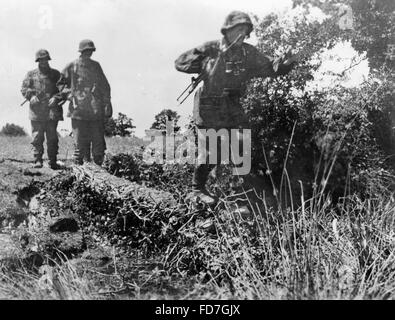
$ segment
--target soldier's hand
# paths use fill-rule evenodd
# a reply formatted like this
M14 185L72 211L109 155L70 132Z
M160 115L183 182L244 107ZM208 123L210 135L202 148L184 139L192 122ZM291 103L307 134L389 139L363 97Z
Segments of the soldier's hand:
M111 102L107 103L106 103L104 107L104 116L107 118L111 118L113 114L113 110Z
M289 50L285 56L285 60L284 63L285 65L289 65L300 60L301 51L295 54L292 53L292 50L290 50L290 52Z
M35 95L31 97L30 101L32 104L36 104L39 103L40 100L39 100L37 96L36 97Z
M48 102L49 107L55 107L58 103L57 99L55 97L51 97L53 98L50 98L49 103Z

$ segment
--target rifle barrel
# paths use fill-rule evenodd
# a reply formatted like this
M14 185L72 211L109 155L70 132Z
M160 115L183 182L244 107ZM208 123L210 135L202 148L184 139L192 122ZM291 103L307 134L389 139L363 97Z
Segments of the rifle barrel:
M193 81L192 83L188 85L186 89L181 93L177 99L178 102L181 98L188 90L193 84Z
M180 105L190 96L199 84L203 80L204 76L204 72L201 72L197 78L192 77L192 82L188 86L179 96L176 101L179 101L185 93L189 90L189 92L179 104ZM236 44L240 39L245 37L245 35L241 34L236 38L236 40L231 43L223 52L219 54L217 61L218 63L219 58ZM191 88L190 90L188 89Z

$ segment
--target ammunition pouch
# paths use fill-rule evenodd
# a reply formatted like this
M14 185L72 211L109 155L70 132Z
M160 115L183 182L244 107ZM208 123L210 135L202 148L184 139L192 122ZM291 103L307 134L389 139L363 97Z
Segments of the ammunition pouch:
M201 97L201 87L196 93L195 97L193 113L194 122L199 126L216 129L225 128L236 128L241 126L245 126L247 122L245 114L239 102L240 90L227 90L226 93L221 96L215 96Z
M73 95L75 104L75 106L73 102L70 103L69 108L68 116L69 116L75 119L86 120L98 120L103 118L104 112L104 105L102 100L95 94L93 94L91 87L85 87L78 90L74 91Z
M221 105L223 98L222 96L218 96L214 97L200 97L200 105L208 105L217 106Z
M64 120L63 115L63 110L62 106L58 105L55 106L51 107L50 106L49 113L49 119L51 120L62 121Z
M234 99L239 99L241 97L241 93L240 89L228 88L224 88L223 91L223 97L228 97Z
M221 96L216 96L200 97L200 104L203 105L210 105L217 106L222 104L228 98L235 100L240 98L241 97L241 93L239 89L225 88L224 88Z

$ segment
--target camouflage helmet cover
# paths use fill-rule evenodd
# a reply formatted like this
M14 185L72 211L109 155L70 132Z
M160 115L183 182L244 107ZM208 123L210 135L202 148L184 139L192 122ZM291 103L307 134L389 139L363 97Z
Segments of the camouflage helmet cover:
M82 51L89 50L96 51L95 45L94 44L92 40L86 39L84 40L82 40L79 44L79 52L84 52Z
M236 26L237 25L243 24L248 25L249 29L248 31L248 35L252 32L253 28L253 26L252 22L250 18L246 13L239 11L232 11L226 18L223 27L221 28L221 32L224 36L226 31Z
M35 55L35 62L37 62L41 59L44 59L51 60L50 56L48 51L44 49L41 49L37 51Z

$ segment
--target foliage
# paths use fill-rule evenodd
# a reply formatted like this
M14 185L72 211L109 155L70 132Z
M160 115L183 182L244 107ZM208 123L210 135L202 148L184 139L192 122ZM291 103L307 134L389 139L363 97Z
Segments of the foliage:
M326 1L312 0L294 0L294 6L301 5L305 7L311 6L320 8L324 13L334 17L338 17L342 7L345 5L351 7L353 18L353 29L342 32L342 38L350 40L355 50L361 53L366 53L371 69L380 69L384 64L393 69L395 65L394 62L389 60L386 54L389 44L395 44L394 38L395 30L395 18L394 14L395 6L395 2L391 0L330 0Z
M275 196L278 203L273 206L268 203L269 189L265 189L266 194L259 194L260 204L251 205L252 215L243 216L235 211L236 198L244 196L235 192L242 179L232 177L226 169L211 179L211 188L221 199L215 208L194 207L187 200L189 180L194 168L190 165L147 165L140 154L120 154L107 158L104 166L111 174L131 180L141 187L153 187L166 191L177 201L174 207L164 205L168 199L154 206L149 195L144 193L123 195L122 190L103 186L100 190L91 188L89 179L78 179L69 172L57 176L44 185L39 200L47 203L51 215L66 211L77 217L84 232L110 247L133 266L125 274L121 272L114 255L114 271L110 276L121 278L113 291L128 290L134 298L140 294L139 282L147 290L165 287L176 276L182 279L180 287L193 278L195 287L183 296L191 297L191 292L206 299L208 287L213 291L215 299L394 299L395 292L393 195L388 193L394 186L394 155L393 117L394 85L389 64L382 65L382 56L374 51L375 42L366 44L370 65L379 66L375 72L373 67L367 80L357 87L343 87L344 74L331 87L310 89L308 83L320 65L320 54L324 48L332 48L338 41L349 40L356 46L358 34L338 29L334 16L337 1L295 0L298 4L305 4L296 20L284 19L271 15L258 22L259 48L277 56L289 46L311 48L304 60L287 76L269 80L253 79L242 102L250 118L253 135L254 170L280 186ZM38 280L30 275L24 278L18 273L8 276L8 272L1 272L0 297L27 297L26 290L37 292ZM89 292L95 289L72 270L57 275L66 294L60 295L50 289L48 297L97 297ZM306 17L310 8L306 4L315 4L332 15L321 23L308 21ZM282 206L284 197L300 199L300 205ZM142 275L141 263L150 264L148 257L157 263ZM372 36L377 27L373 22L372 31L367 23L364 32ZM299 194L295 192L300 180L304 186ZM215 228L204 228L208 221ZM380 1L363 1L372 5ZM335 197L328 196L329 189Z
M19 136L25 136L27 135L24 129L24 128L21 127L15 124L10 124L8 123L1 129L0 134L1 135L6 136L10 136L14 137Z
M299 13L290 21L275 15L270 15L258 22L257 33L260 49L275 55L283 52L290 46L297 49L308 47L303 60L287 75L274 79L254 79L250 84L243 101L244 108L250 118L253 137L253 160L255 172L271 173L276 187L283 186L285 175L289 175L294 191L300 187L298 180L302 180L308 194L312 194L317 185L324 184L334 195L336 199L346 193L359 192L364 196L371 192L370 187L374 185L394 186L388 179L395 168L390 160L394 150L394 136L391 122L390 105L394 98L393 79L385 68L380 70L380 82L373 73L360 87L348 88L342 84L346 72L342 73L331 87L312 89L308 85L321 64L320 53L331 48L337 43L353 36L347 31L340 30L336 22L336 16L330 16L321 23L307 18L311 8L307 6L298 9ZM375 177L374 181L368 182L369 177ZM382 178L382 183L376 183Z
M119 136L124 137L131 136L133 132L133 129L136 128L133 124L133 120L126 115L122 113L118 113L118 117L116 119L110 118L106 120L105 125L105 135L108 136Z
M39 198L51 200L51 212L55 213L67 209L76 214L85 233L106 239L124 257L139 257L144 260L153 257L161 266L160 272L149 273L157 283L161 283L163 275L178 275L185 281L193 278L203 285L215 286L217 296L222 292L222 297L241 299L393 299L395 273L393 266L393 234L394 222L392 217L393 204L386 198L362 200L354 195L346 198L336 206L322 193L311 199L303 199L304 206L293 209L278 209L268 208L264 214L253 207L253 216L248 218L237 215L232 209L232 200L223 198L220 205L212 211L193 209L183 201L184 197L178 198L178 210L169 210L161 206L151 207L146 199L133 196L117 199L115 190L94 190L89 187L88 181L78 180L68 174L56 177L43 187L50 192L47 197L45 191ZM106 164L119 175L129 177L133 180L156 185L158 167L142 169L137 156L121 155ZM185 174L185 167L161 167L163 174L170 178L161 187L175 184L179 178ZM208 218L215 222L216 232L208 232L200 224ZM122 283L127 288L138 279L132 277L137 268L122 276L132 280ZM226 187L220 178L217 182L219 188Z

